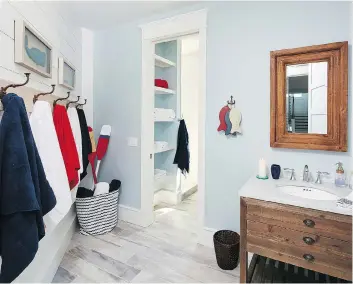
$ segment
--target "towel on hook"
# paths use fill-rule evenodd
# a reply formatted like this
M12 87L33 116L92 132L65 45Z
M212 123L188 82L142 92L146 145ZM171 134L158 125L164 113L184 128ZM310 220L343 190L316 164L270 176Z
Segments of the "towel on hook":
M77 111L75 107L69 107L67 110L68 116L72 130L79 159L80 167L79 173L83 173L82 151L82 137L80 123Z
M47 231L52 231L55 226L59 223L69 210L72 204L70 190L62 154L60 148L53 120L51 108L48 102L44 101L37 101L33 107L33 111L29 119L34 139L37 146L38 152L42 162L47 179L55 194L57 201L55 208L46 215L44 219Z
M79 159L76 147L75 142L70 123L65 107L57 104L54 108L53 113L53 118L56 131L59 143L65 166L70 188L71 190L71 194L76 196L76 192L72 191L79 182L78 170L80 166Z
M174 160L174 164L177 164L179 169L180 169L183 174L189 173L190 156L189 149L189 138L187 128L184 120L183 118L180 122L178 133L176 154Z
M32 133L25 106L23 99L15 94L7 94L2 99L5 112L1 122L0 133L0 241L0 250L2 259L0 277L0 283L7 283L13 281L31 262L34 258L38 249L39 242L45 235L45 229L43 220L43 216L52 210L56 204L56 199L52 189L46 177L45 173Z
M92 154L92 146L89 132L86 119L85 114L83 109L77 109L77 112L79 120L81 133L82 149L82 162L83 170L80 176L80 180L82 180L87 174L87 167L89 163L88 157L91 152Z

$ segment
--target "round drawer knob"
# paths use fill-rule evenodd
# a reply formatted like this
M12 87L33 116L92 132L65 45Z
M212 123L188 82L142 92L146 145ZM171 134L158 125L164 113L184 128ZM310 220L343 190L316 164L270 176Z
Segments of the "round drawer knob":
M303 240L306 244L311 245L315 243L315 240L313 238L309 237L303 237Z
M314 221L309 219L306 219L302 222L308 227L313 228L315 226L315 222Z
M310 262L313 262L315 260L314 256L313 256L310 254L304 254L303 257L304 259Z

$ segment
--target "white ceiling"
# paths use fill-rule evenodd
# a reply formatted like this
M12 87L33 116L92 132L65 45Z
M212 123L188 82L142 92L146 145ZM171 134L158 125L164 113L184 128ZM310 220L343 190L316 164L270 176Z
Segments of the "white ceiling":
M65 20L71 23L75 26L88 28L94 30L108 28L115 25L148 17L157 14L180 8L195 3L191 1L56 1L58 2L50 1L40 1L42 5L47 5L54 6Z

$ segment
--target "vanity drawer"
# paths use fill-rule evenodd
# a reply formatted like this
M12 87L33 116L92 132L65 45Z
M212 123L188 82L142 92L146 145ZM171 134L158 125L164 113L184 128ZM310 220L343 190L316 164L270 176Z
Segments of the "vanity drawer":
M285 227L276 226L249 220L247 222L247 236L254 236L272 241L277 243L294 246L303 249L308 252L313 253L317 253L329 255L335 257L351 260L352 256L352 243L345 241L326 237L321 235L292 230Z
M257 221L271 225L285 227L293 230L320 235L348 242L352 242L352 216L344 215L292 206L246 198L247 212L247 220Z
M333 257L329 254L318 253L305 250L300 247L296 247L292 245L288 245L272 241L264 238L251 235L247 235L247 243L246 247L247 251L268 257L308 269L331 275L337 277L348 280L352 280L352 259ZM311 260L306 259L310 255Z

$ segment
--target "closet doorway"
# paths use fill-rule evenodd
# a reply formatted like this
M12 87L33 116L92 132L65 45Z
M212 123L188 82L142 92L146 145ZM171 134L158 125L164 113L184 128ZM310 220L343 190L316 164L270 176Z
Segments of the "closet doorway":
M198 134L199 80L199 34L193 34L155 43L155 87L154 110L154 194L153 203L155 214L160 214L165 208L178 209L181 202L188 203L188 205L183 204L192 215L196 215L196 197L198 178ZM188 149L184 139L188 135ZM185 129L180 125L186 125Z
M206 22L207 10L198 11L151 23L141 26L142 32L142 103L141 154L141 209L140 213L144 224L149 225L155 220L155 206L161 203L170 204L169 211L174 209L190 196L194 204L195 229L200 234L204 233L204 211L205 195L204 191L205 179L205 95L206 73ZM174 163L177 146L178 131L181 120L185 121L189 136L189 144L190 158L189 173L185 177ZM204 239L201 234L200 239Z

